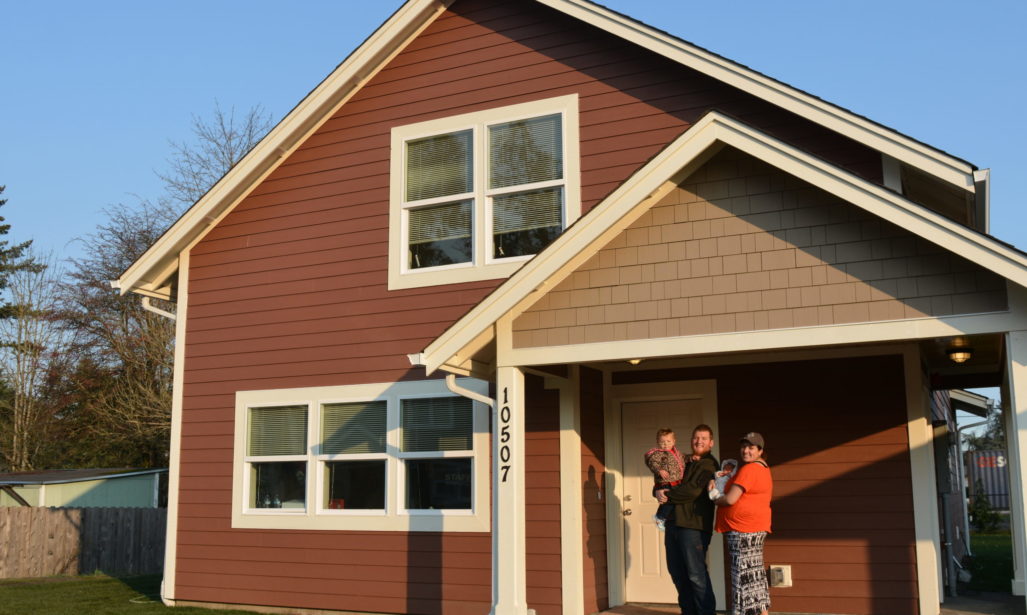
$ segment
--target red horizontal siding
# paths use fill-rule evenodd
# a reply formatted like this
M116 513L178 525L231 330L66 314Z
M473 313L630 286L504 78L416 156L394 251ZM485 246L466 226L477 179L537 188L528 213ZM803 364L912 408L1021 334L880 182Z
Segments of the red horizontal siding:
M399 533L283 532L229 529L235 391L382 382L423 377L409 366L405 354L419 351L486 296L499 281L391 292L386 287L390 129L408 123L566 94L580 95L582 207L586 212L708 109L717 108L758 124L785 141L809 144L820 155L875 179L880 161L870 151L717 82L542 7L487 0L460 0L397 56L192 249L187 330L176 596L186 600L383 612L460 615L489 609L490 546L488 536L422 536ZM529 603L543 615L555 615L560 605L558 411L553 392L536 389L531 394L548 402L529 414ZM603 493L602 398L589 398L582 457L586 492L586 612L606 609L604 507L595 495ZM426 558L441 565L435 584L414 580ZM309 565L319 561L336 567L312 577ZM286 565L271 575L275 562L304 564L294 570Z
M705 379L717 380L720 456L738 458L739 436L753 430L763 433L774 480L773 532L766 542L767 564L792 564L794 588L771 588L774 611L796 612L900 614L917 612L917 581L914 520L902 357L877 357L680 370L637 370L614 374L614 384Z
M583 562L583 596L585 613L595 613L609 609L605 489L605 434L604 423L605 405L603 395L603 373L590 368L580 367L581 439L581 453L582 509L583 520L582 539L584 547Z
M526 490L525 516L528 604L540 615L559 615L562 611L562 575L561 561L559 427L560 429L559 391L545 389L543 377L527 374L525 381L525 484L529 486Z

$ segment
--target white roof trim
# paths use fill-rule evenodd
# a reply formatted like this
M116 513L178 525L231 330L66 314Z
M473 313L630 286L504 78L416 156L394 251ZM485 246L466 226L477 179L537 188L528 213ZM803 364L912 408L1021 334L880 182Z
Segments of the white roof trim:
M641 46L813 121L966 190L974 190L973 166L968 163L837 106L768 77L750 69L586 0L537 0L544 4Z
M573 270L584 255L590 256L604 245L610 230L624 226L636 217L630 214L670 181L678 180L722 144L730 145L863 209L958 254L1022 286L1027 287L1027 257L1018 251L945 218L886 189L823 161L721 113L712 111L679 137L585 216L428 346L419 357L429 373L446 364L468 344L504 315L517 316L514 312L534 302L529 297L534 290L556 285Z
M159 288L161 283L177 269L177 256L225 215L271 172L389 60L416 32L430 24L454 0L409 0L310 93L281 121L237 164L191 207L138 259L112 284L123 293L140 290L165 298L169 290Z
M140 292L161 298L170 298L170 288L161 285L178 268L177 256L222 218L391 58L411 36L431 23L454 0L409 0L284 118L265 138L219 181L113 283L122 292ZM967 163L829 103L585 0L536 0L542 4L597 27L752 94L965 189L973 189L973 167Z
M0 486L42 485L55 484L65 484L130 477L135 476L155 474L168 472L167 468L143 470L122 473L106 474L85 477L48 480L39 480L17 481L9 479L0 480Z

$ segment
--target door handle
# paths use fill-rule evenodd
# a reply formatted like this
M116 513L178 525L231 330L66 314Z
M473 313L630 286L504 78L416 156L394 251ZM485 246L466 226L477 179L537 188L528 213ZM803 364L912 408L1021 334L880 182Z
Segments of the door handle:
M630 509L626 509L622 512L623 516L629 516L632 514L632 510Z

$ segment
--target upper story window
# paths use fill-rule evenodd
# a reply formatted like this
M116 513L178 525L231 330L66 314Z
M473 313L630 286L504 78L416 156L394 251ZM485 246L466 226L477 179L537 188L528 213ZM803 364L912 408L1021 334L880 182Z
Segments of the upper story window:
M510 276L524 261L550 244L580 213L580 185L578 155L577 96L566 96L394 128L392 135L392 202L390 214L390 288L407 288L496 278Z
M488 497L488 419L486 406L449 392L442 380L244 392L237 393L235 471L233 494L233 527L281 529L425 530L487 531L489 520ZM461 385L485 394L488 383L466 379Z

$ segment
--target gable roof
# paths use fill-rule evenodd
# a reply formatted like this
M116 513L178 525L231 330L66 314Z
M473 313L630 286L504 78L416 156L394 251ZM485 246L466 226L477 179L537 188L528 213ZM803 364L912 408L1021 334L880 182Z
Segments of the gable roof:
M32 471L0 473L0 486L42 485L80 482L103 479L121 478L133 476L154 474L167 472L167 468L153 469L140 469L120 468L118 469L76 469Z
M554 287L633 222L724 146L728 145L747 153L785 172L970 260L1021 286L1027 287L1027 255L1004 243L970 229L882 187L826 162L722 113L711 111L674 141L599 204L435 340L419 355L411 356L412 362L423 365L429 374L440 368L457 373L468 373L471 354L494 339L493 324L504 317L517 315L541 297L535 293Z
M414 37L451 5L454 0L408 0L375 32L270 131L268 135L169 228L168 230L112 284L122 293L131 292L167 299L172 295L170 279L178 267L178 255L205 234L329 118ZM837 106L587 0L532 0L606 31L797 114L968 191L974 187L973 165Z

